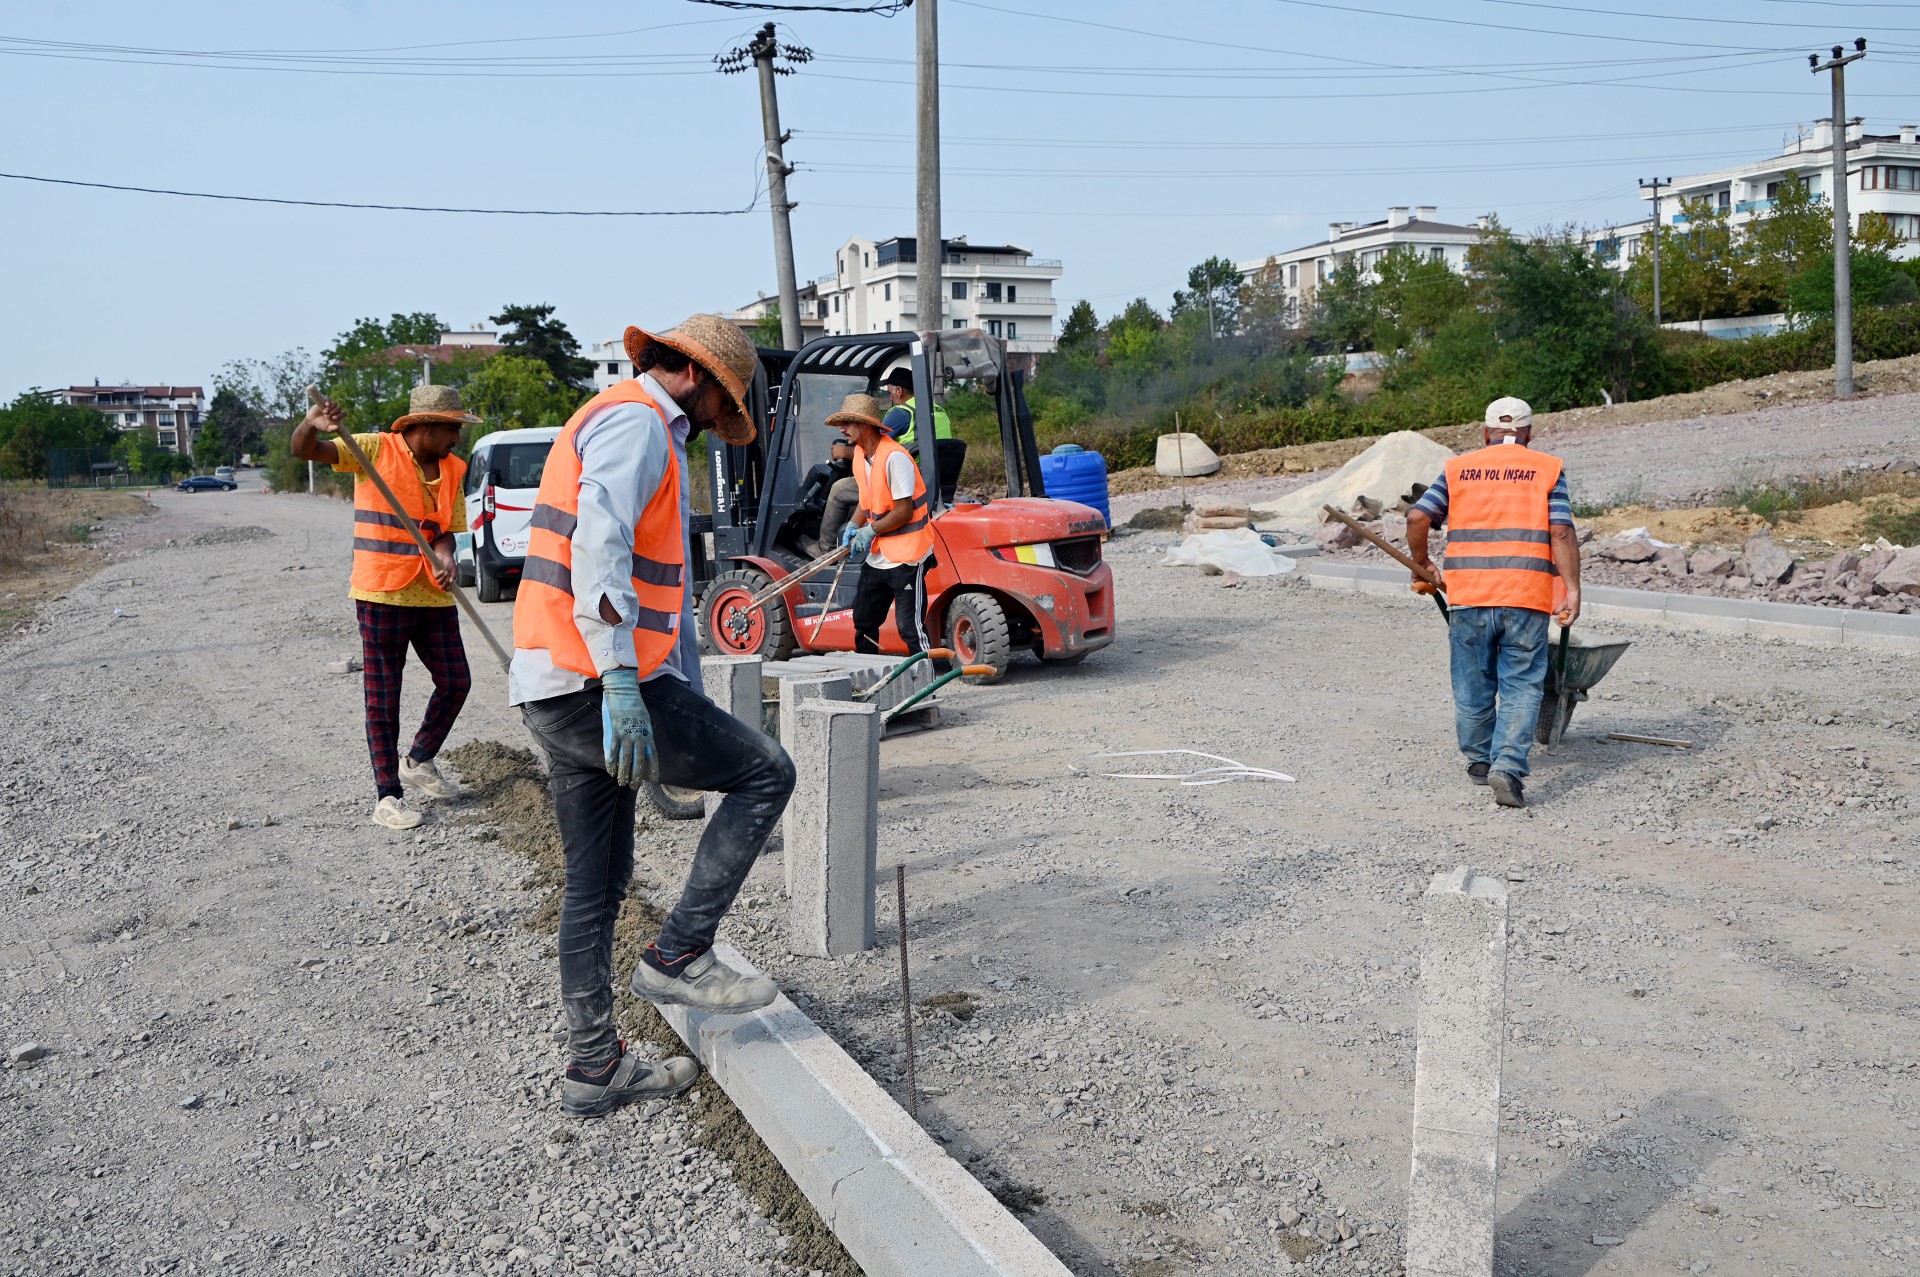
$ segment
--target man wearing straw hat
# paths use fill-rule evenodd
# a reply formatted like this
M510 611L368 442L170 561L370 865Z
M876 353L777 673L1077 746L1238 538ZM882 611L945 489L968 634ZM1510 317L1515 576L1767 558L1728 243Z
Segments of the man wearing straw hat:
M468 694L471 680L454 599L447 589L452 580L454 534L467 529L463 492L464 462L453 454L464 426L481 420L464 409L457 388L427 384L412 390L408 411L387 432L353 436L435 550L432 563L425 560L400 519L348 451L322 436L340 430L342 410L332 403L316 404L294 430L289 448L296 458L330 464L337 472L355 474L353 564L350 586L362 641L367 737L377 793L372 821L389 829L406 830L421 824L422 814L407 805L402 786L439 798L455 797L461 790L434 762ZM398 757L402 673L409 646L426 666L435 684L423 721L405 757Z
M888 406L874 395L852 394L845 397L842 409L826 418L826 425L838 426L855 447L852 478L858 483L861 504L840 538L856 558L865 557L852 606L856 653L879 653L879 631L891 606L898 631L909 655L926 649L923 627L925 574L932 561L933 536L927 492L920 470L907 450L890 436L883 425Z
M562 1088L563 1110L593 1118L635 1099L678 1094L694 1081L698 1066L682 1057L650 1063L627 1053L615 1030L612 961L615 924L634 865L635 788L649 780L726 795L703 831L682 894L631 975L630 988L641 999L717 1012L742 1012L765 1006L777 995L772 981L731 970L710 952L717 929L783 811L794 785L794 766L776 741L715 705L703 692L690 586L688 440L706 428L734 446L752 442L757 432L746 401L758 358L738 328L720 316L698 315L659 335L632 326L624 341L637 375L596 395L572 415L553 444L538 493L516 606L509 695L550 761L549 784L563 844L566 878L557 947L571 1061Z

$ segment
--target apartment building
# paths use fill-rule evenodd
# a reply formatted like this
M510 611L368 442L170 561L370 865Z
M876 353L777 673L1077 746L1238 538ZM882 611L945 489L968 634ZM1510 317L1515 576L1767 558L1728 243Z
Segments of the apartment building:
M1767 215L1785 182L1793 180L1830 202L1832 195L1833 120L1824 117L1795 130L1777 155L1675 180L1660 188L1656 206L1651 189L1641 191L1651 214L1645 219L1588 236L1598 257L1623 268L1647 247L1646 237L1654 223L1682 229L1689 221L1682 204L1698 198L1727 213L1729 225L1737 229ZM1892 133L1867 134L1863 118L1856 117L1846 123L1848 212L1856 231L1866 216L1883 215L1902 240L1894 255L1905 260L1920 254L1920 142L1915 125L1905 124Z
M1437 206L1392 206L1383 220L1365 223L1331 222L1324 240L1264 258L1235 263L1243 279L1252 281L1271 272L1285 291L1287 305L1295 316L1305 315L1321 283L1331 276L1344 260L1355 257L1363 271L1371 271L1385 255L1397 249L1409 249L1428 260L1439 261L1464 274L1466 267L1466 252L1484 231L1488 220L1483 217L1470 226L1439 221Z
M802 344L826 333L827 302L819 296L818 286L811 281L798 286L797 297L801 323ZM778 311L779 299L777 294L771 296L763 292L752 302L732 312L730 318L753 341L758 341L758 327L761 322Z
M92 386L76 386L50 392L56 402L95 408L119 430L132 431L148 425L156 429L159 445L175 454L190 451L205 416L206 401L202 386L128 385L104 386L97 381Z
M1010 351L1048 353L1055 347L1054 322L1057 308L1052 285L1064 273L1060 260L1035 258L1030 249L1014 245L972 245L964 235L946 240L941 265L941 297L923 318L916 287L917 241L911 236L877 241L854 237L835 253L836 271L810 284L825 307L823 321L827 335L948 328L978 328L1005 341Z

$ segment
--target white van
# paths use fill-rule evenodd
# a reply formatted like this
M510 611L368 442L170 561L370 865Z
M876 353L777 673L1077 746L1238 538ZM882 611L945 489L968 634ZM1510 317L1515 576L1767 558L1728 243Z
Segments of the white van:
M456 538L456 571L462 584L474 586L480 602L500 602L505 587L519 580L527 550L532 514L550 448L560 432L557 427L498 431L484 436L476 444L469 459L465 485L470 535Z

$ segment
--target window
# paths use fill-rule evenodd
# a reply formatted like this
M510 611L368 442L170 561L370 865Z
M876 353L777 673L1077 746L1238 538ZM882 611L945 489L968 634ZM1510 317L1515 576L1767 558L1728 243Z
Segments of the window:
M957 281L952 284L952 296L954 300L966 300L968 297L968 284L964 281Z
M616 361L608 361L606 364L606 373L611 376L618 376L620 369L619 363Z
M883 285L883 300L892 301L891 283Z
M870 255L863 252L863 265L867 266L871 266Z
M1001 332L1002 326L999 320L996 319L987 321L987 327L989 335L996 337L1002 336Z
M1862 189L1920 190L1920 168L1893 166L1873 166L1862 170Z
M1017 286L1009 283L1006 287L1006 300L1009 305L1017 302Z
M171 412L163 412L158 414L158 425L164 427L173 427L175 424L174 414Z
M889 332L893 331L891 320L885 321L884 331Z
M832 299L832 307L833 313L838 314L840 310L841 299L839 295L835 295Z
M951 321L951 327L957 330L966 328L965 320L961 319L955 319Z
M991 303L999 303L1001 299L1001 285L997 282L988 282L983 285L984 289L984 301Z
M126 424L130 426L137 426L140 421L140 414L137 412L129 412L124 414Z
M1731 192L1729 188L1728 190L1722 190L1717 193L1717 207L1721 210L1726 210L1730 208L1731 204Z
M1297 287L1299 283L1299 263L1295 262L1288 265L1288 284L1293 287Z
M1920 214L1881 214L1891 229L1904 241L1920 240Z
M1432 262L1444 262L1446 258L1445 249L1441 246L1434 246L1429 249L1429 257Z
M1005 335L1008 340L1017 340L1017 324L1013 321L1007 321Z

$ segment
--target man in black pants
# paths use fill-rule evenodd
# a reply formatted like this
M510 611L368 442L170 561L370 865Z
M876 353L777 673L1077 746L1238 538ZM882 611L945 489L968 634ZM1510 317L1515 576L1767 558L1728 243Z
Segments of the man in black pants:
M830 546L838 544L840 535L859 503L857 485L852 479L853 444L842 436L831 441L829 460L815 465L806 473L797 498L803 509L820 511L821 518L816 539L803 545L811 557L817 557Z
M854 446L853 477L859 486L861 503L841 538L856 558L865 558L852 607L856 653L878 654L880 629L891 606L899 634L909 655L926 649L923 627L925 574L932 561L931 510L923 478L911 455L888 435L882 425L887 406L874 396L856 394L847 396L840 411L828 417L826 424L838 427Z

